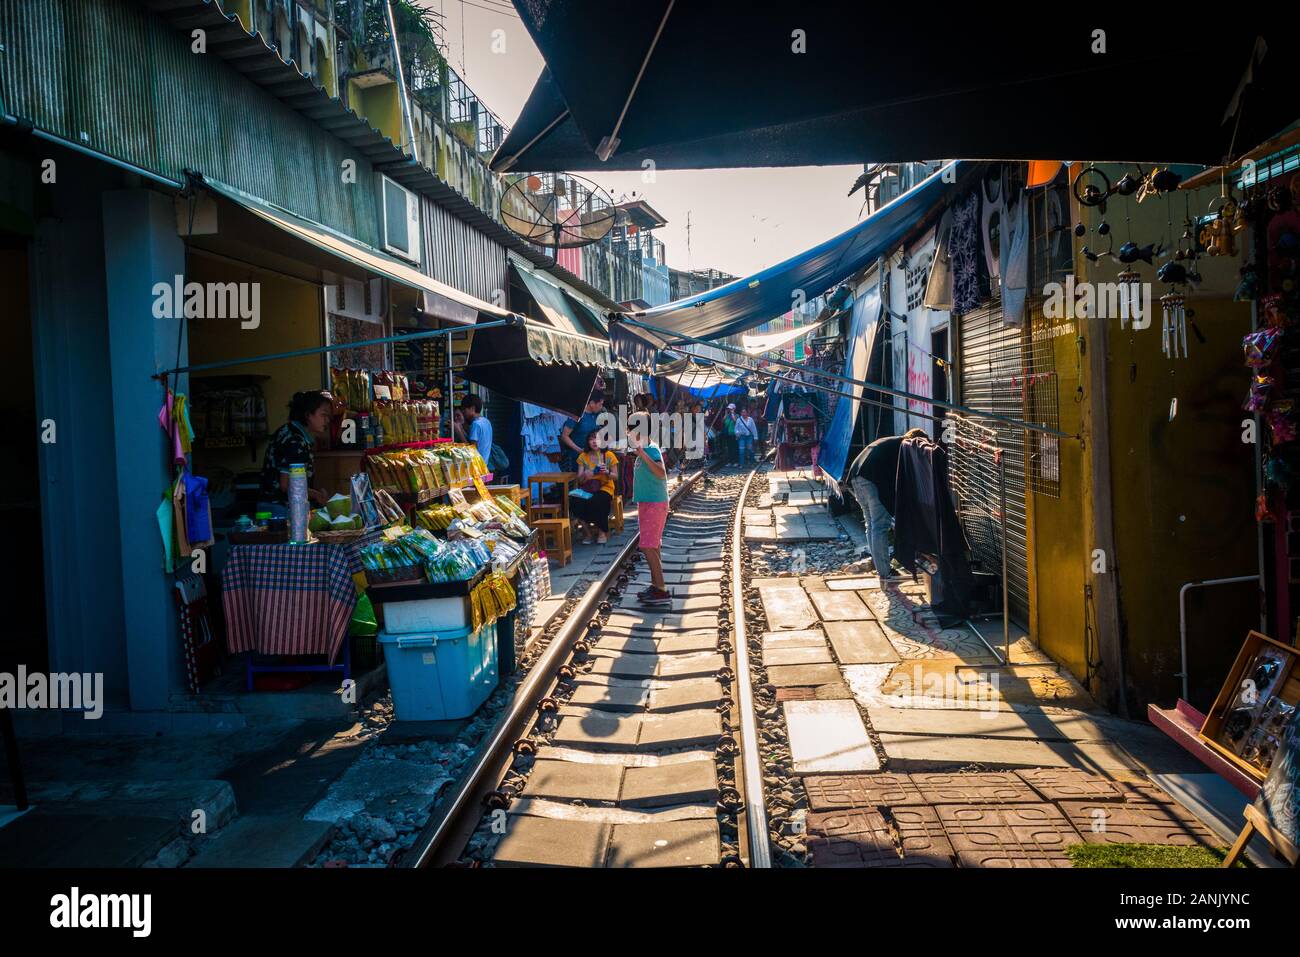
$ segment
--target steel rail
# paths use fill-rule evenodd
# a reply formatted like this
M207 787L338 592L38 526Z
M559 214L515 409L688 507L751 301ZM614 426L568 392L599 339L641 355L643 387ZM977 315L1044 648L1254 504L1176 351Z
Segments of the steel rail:
M761 759L758 750L758 737L745 616L741 556L745 504L757 469L751 469L739 496L732 528L731 579L731 594L734 661L741 734L740 747L744 786L744 809L749 851L749 867L766 869L772 866L767 812L763 788Z
M403 854L399 866L403 868L421 868L452 863L459 857L482 816L484 800L514 760L513 744L524 736L540 702L552 693L557 682L556 673L572 653L573 647L610 587L639 546L639 530L623 548L602 577L587 590L516 691L511 705L473 757L469 770L448 797L438 804L414 845ZM670 495L670 509L693 488L707 470L701 469L684 480Z

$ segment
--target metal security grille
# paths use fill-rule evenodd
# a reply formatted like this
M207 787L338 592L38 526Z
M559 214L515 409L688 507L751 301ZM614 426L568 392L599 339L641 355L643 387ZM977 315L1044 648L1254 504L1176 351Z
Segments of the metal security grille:
M990 572L1001 574L1001 537L999 471L990 450L1000 448L1005 459L1007 516L1008 592L1011 616L1023 625L1029 620L1029 595L1025 469L1026 431L994 420L959 419L955 454L958 477L952 478L962 522L979 564ZM1023 329L1004 325L1000 306L963 315L958 321L959 343L960 401L971 408L1023 420L1025 416L1026 360Z

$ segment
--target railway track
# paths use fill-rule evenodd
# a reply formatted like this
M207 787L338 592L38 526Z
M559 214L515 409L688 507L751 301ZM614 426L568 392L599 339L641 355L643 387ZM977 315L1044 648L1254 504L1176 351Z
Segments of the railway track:
M742 603L741 513L754 473L724 475L694 474L680 482L672 495L662 551L665 577L675 597L671 610L645 611L636 604L635 593L650 581L634 536L597 582L579 599L518 687L512 702L471 761L468 772L439 804L400 866L690 866L769 867L771 858Z

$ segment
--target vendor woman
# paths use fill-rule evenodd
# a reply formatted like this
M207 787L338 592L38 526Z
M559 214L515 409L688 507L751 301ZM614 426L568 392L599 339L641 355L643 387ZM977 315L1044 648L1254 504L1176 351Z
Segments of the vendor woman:
M593 431L586 436L587 449L577 457L578 482L590 497L573 496L570 500L571 513L588 527L583 544L604 544L608 539L610 511L613 498L616 493L615 477L618 472L618 460L614 454L601 448L601 431ZM591 538L590 529L593 525L597 533L595 541Z
M312 390L295 393L289 405L289 420L274 433L266 449L262 471L258 507L258 511L269 511L276 516L286 516L291 466L301 464L306 468L309 502L323 505L329 496L313 487L315 436L326 436L331 420L333 397L328 391Z

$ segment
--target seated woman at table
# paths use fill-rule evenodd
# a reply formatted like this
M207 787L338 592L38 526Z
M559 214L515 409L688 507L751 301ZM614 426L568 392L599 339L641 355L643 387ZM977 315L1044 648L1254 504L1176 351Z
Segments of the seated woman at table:
M591 493L590 498L575 495L570 497L570 508L573 515L588 526L583 544L604 544L608 539L610 511L616 488L615 477L618 471L618 460L614 454L601 448L599 431L588 434L586 448L577 458L579 488ZM593 541L590 534L590 526L594 526L597 531L597 538Z
M269 442L264 456L258 505L258 511L268 511L277 517L287 516L288 493L290 477L289 470L293 464L305 465L308 481L308 500L322 506L329 497L326 493L313 487L315 436L325 436L330 426L333 398L329 392L318 390L296 392L289 405L289 420L275 432Z

